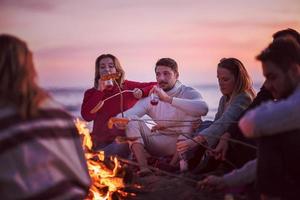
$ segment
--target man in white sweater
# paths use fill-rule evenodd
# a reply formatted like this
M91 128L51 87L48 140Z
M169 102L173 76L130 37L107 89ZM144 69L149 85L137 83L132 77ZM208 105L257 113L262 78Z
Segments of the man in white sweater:
M194 132L193 127L193 122L199 122L202 116L206 115L208 111L207 103L203 100L200 93L194 88L183 85L178 79L179 76L177 64L175 60L168 58L163 58L157 61L155 68L156 77L158 85L153 87L151 92L152 97L150 96L139 101L130 109L124 112L124 116L130 119L130 120L126 128L126 137L135 139L130 144L131 149L141 167L140 174L151 172L147 167L146 153L156 156L168 156L176 154L176 143L181 134L191 135ZM140 118L145 115L149 115L156 124L151 130ZM155 94L159 99L158 105L152 105L151 102Z

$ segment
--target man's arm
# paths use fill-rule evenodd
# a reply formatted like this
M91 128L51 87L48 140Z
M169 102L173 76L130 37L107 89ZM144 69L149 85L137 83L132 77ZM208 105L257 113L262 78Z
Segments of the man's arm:
M187 87L182 98L173 97L172 100L171 105L193 116L197 117L204 116L207 114L208 110L208 106L206 102L203 99L201 95L198 91L193 88L189 87Z
M149 101L149 97L145 97L147 98L144 98L138 101L133 107L129 109L124 112L123 111L124 117L129 118L132 116L136 116L141 117L145 115L146 113L147 115L147 106ZM116 116L119 117L123 116L122 115L122 113L120 113Z
M246 137L258 137L263 136L274 135L274 134L291 130L300 129L300 90L298 86L297 91L288 98L284 100L281 100L277 102L268 102L260 106L255 109L248 112L240 119L239 125L242 131Z
M245 185L251 183L255 181L256 174L257 160L255 159L246 163L242 168L234 170L231 172L223 176L222 179L225 185L226 186L228 187Z
M217 189L221 189L239 186L243 186L247 184L253 183L256 177L256 164L257 160L255 159L256 160L252 160L245 164L242 168L234 170L231 172L220 177L218 176L211 175L207 177L203 180L198 183L198 186L200 186L200 188L206 188L210 189L213 188Z

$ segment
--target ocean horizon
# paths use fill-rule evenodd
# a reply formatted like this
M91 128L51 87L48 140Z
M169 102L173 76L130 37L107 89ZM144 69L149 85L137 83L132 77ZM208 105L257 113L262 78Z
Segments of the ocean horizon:
M82 100L83 100L84 93L87 88L79 87L48 87L44 89L49 92L53 99L59 103L71 114L76 118L81 118L80 112ZM202 84L200 85L192 85L192 87L196 88L201 94L204 100L208 103L209 109L209 110L208 114L202 119L207 120L213 120L218 108L219 100L221 96L218 85L216 84ZM257 92L261 86L262 85L258 83L254 83L254 88Z

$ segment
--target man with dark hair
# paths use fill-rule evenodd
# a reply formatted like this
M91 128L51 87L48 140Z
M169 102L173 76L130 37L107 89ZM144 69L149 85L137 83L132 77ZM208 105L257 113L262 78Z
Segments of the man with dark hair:
M263 73L266 78L265 87L271 92L273 97L278 100L275 102L269 102L247 113L239 122L240 127L246 137L259 137L259 145L257 169L257 184L258 190L261 195L262 199L270 199L274 198L289 199L298 199L300 194L299 188L300 182L300 164L298 161L300 157L300 72L300 46L291 40L276 40L256 58L262 62Z
M178 134L184 133L189 134L193 134L193 121L201 120L201 116L207 115L208 109L207 104L203 101L200 93L194 88L183 85L178 79L179 75L176 61L170 58L163 58L157 61L155 68L156 77L158 85L153 87L151 96L155 95L160 99L157 105L151 104L151 97L145 98L137 102L134 107L124 112L124 116L130 119L126 129L126 136L133 139L130 145L132 151L141 167L140 174L143 175L150 172L147 166L146 152L158 157L170 156L176 154L176 143L178 139ZM151 130L140 118L146 114L150 116L156 124Z
M289 28L285 29L284 29L277 32L273 34L273 38L274 40L280 38L284 38L293 40L297 43L300 44L300 35L296 30Z
M159 59L156 63L156 65L155 70L156 70L158 66L166 66L170 68L175 72L178 73L178 66L176 61L170 58L161 58L163 59Z

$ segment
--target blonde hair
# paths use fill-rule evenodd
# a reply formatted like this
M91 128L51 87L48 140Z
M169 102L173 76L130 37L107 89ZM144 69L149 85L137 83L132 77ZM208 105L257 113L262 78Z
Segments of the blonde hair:
M241 61L235 58L223 58L224 59L221 59L219 65L218 63L218 67L224 68L228 70L234 75L235 79L235 86L232 94L230 97L229 101L230 101L237 95L243 92L245 92L249 94L252 99L254 99L255 95L255 92L253 88L253 83L246 69Z
M18 112L22 118L27 118L31 116L37 115L38 107L39 103L48 95L43 90L39 88L35 81L36 76L36 72L33 63L32 54L29 50L25 42L16 37L9 35L2 34L4 35L0 35L0 100L1 104L8 105L12 105L16 107Z
M119 61L114 55L110 54L103 54L99 56L98 56L95 62L95 70L94 87L97 88L98 86L98 81L100 77L100 72L99 68L100 64L100 61L105 58L110 58L112 59L117 72L118 73L120 74L120 77L116 80L121 87L123 87L122 86L124 82L125 76L125 72L121 65Z

